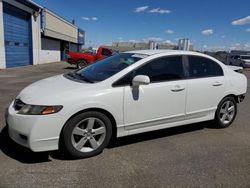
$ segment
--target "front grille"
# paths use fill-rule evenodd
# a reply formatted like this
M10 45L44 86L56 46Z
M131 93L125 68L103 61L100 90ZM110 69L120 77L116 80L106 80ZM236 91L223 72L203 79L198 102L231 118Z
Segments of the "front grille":
M14 104L14 109L17 111L21 110L21 108L26 104L23 102L19 99L15 99Z

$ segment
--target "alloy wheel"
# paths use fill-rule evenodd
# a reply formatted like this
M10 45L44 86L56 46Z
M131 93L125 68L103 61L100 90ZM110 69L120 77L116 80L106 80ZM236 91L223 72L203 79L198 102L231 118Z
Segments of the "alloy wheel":
M222 104L219 114L219 116L221 123L225 124L223 125L227 124L232 123L230 122L234 119L235 113L235 104L231 101L226 101Z
M104 141L106 136L106 127L102 120L99 119L95 117L91 117L82 120L75 126L71 134L71 141L73 146L77 151L84 152L90 152L94 151L99 148Z
M77 64L77 65L79 69L83 68L87 66L87 64L84 60L80 60Z

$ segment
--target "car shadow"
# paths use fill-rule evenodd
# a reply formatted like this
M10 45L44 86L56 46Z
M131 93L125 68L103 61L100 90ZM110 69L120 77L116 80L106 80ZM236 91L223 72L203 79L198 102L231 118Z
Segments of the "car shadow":
M117 147L128 145L141 142L152 140L164 137L168 137L172 136L201 130L205 128L212 129L217 129L213 122L212 121L208 121L206 122L196 123L192 124L175 127L158 130L129 136L127 136L115 139L112 139L107 148L111 149Z
M11 139L8 135L8 132L7 127L5 127L1 130L0 137L0 149L3 153L11 158L16 160L22 163L39 163L52 161L49 158L49 153L47 152L39 152L37 153L33 152L27 148L21 146L17 144L13 141Z
M62 160L75 160L75 159L59 151L41 152L33 152L27 148L23 147L11 140L8 135L8 131L6 126L1 130L0 137L0 149L3 153L11 158L23 163L29 164L49 162L53 159ZM185 133L190 132L201 130L205 128L215 128L213 122L209 121L207 122L197 123L188 125L159 130L135 135L118 138L113 138L107 147L107 149L110 149L118 147L132 144L147 141L164 137L168 137Z
M72 70L76 70L78 68L76 67L66 67L63 69Z

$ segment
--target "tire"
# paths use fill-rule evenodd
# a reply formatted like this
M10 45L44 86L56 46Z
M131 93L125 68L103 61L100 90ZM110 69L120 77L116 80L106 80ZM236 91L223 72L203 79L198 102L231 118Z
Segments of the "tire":
M240 65L240 67L245 68L242 62Z
M216 111L215 118L214 120L216 124L219 128L226 128L230 126L233 122L237 114L237 104L234 98L229 96L230 97L226 97L220 102Z
M74 117L67 122L64 127L61 134L60 141L60 146L61 146L60 150L64 150L70 155L75 158L86 158L94 156L102 152L109 142L111 138L112 134L112 125L110 119L105 115L99 112L93 111L88 111L90 112L85 112Z
M89 64L84 60L78 60L77 63L77 68L80 69L85 67Z

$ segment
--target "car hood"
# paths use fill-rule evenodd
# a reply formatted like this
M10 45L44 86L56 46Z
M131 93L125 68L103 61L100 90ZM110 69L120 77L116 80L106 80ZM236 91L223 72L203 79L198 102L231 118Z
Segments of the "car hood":
M59 76L55 76L44 79L36 82L30 85L23 89L17 97L18 98L20 99L24 102L30 104L44 105L59 104L64 100L71 97L73 92L74 93L78 90L88 90L87 88L94 84L89 83L72 81L72 80L66 78L62 75L57 75Z

